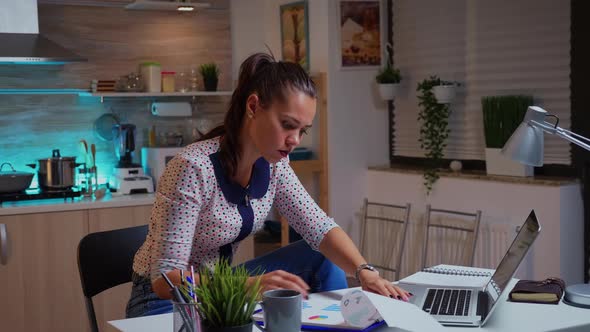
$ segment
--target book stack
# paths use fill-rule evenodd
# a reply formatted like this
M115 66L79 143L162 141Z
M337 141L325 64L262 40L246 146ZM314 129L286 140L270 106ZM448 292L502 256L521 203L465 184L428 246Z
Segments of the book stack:
M91 84L92 93L93 92L114 92L115 90L116 81L114 80L93 80Z

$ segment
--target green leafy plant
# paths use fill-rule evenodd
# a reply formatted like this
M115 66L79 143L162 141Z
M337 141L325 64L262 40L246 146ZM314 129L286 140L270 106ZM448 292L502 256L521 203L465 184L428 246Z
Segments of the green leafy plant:
M494 96L482 97L481 101L483 114L485 140L487 148L502 148L522 121L529 105L533 105L533 100L532 96L520 95L508 95L506 96Z
M198 68L203 78L203 81L206 91L217 91L218 78L220 73L219 67L214 63L207 63L202 65Z
M399 69L395 69L388 63L386 67L381 71L379 73L376 77L376 79L377 83L381 84L385 84L398 83L401 81L401 77Z
M200 272L200 285L196 290L196 294L200 302L198 308L203 324L209 327L221 327L240 326L252 322L252 315L255 308L261 287L259 276L249 286L247 283L249 277L249 273L244 266L231 267L229 263L226 259L221 259L214 267L212 271L205 269Z
M202 64L199 68L201 74L204 79L217 79L220 73L219 67L214 63L205 63L207 64Z
M439 104L436 99L432 91L433 87L449 81L442 81L436 76L432 76L420 82L417 87L420 110L418 116L418 120L421 124L419 141L421 145L421 148L425 150L425 156L428 158L427 167L424 174L424 184L428 194L431 192L434 184L439 178L438 169L440 167L441 161L444 155L444 150L449 133L448 124L448 119L450 115L450 109L448 104Z

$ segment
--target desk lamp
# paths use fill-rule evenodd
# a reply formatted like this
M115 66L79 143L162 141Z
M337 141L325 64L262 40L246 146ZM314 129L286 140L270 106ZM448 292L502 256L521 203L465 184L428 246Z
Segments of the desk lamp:
M535 106L529 106L522 122L509 139L502 150L502 154L511 159L528 165L539 166L543 166L544 142L544 132L556 135L589 151L590 151L589 139L565 129L558 127L559 119L557 116L549 114L542 108ZM578 284L569 286L566 289L563 301L567 304L585 308L590 308L590 284ZM545 121L545 117L551 117L556 119L555 124Z

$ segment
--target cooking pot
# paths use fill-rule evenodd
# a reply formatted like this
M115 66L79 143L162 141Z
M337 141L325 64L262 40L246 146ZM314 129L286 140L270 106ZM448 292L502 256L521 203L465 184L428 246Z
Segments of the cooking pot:
M0 193L14 193L23 191L29 187L34 176L34 173L16 171L10 163L6 162L0 165ZM6 164L12 170L6 171L2 170Z
M69 189L75 185L75 174L76 176L75 168L84 164L75 162L76 157L61 157L59 149L53 149L51 158L38 159L38 179L39 185L42 189L55 190L62 190ZM36 164L27 164L28 167L36 168Z

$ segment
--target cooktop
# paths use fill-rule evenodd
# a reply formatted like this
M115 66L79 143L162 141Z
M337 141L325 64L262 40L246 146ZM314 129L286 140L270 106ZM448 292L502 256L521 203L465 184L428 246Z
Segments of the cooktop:
M50 191L42 190L38 188L34 188L32 189L28 189L24 191L13 193L0 193L0 203L8 201L17 201L30 200L41 199L60 198L64 198L64 200L70 199L73 200L73 198L81 196L82 192L77 188L73 188L64 190L54 191Z

